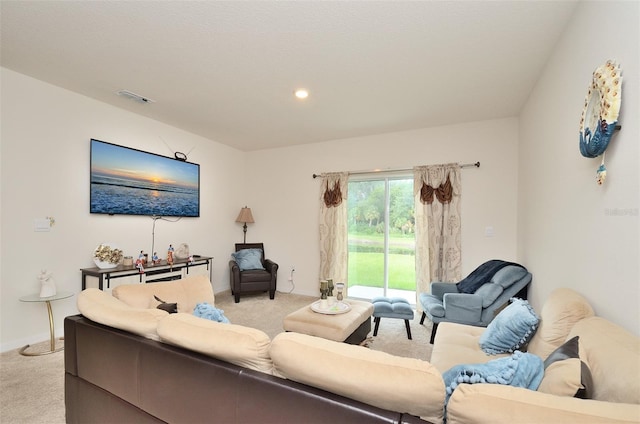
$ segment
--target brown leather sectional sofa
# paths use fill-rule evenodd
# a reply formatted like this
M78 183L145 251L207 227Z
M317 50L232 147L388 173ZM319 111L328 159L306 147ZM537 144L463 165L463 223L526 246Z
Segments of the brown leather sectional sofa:
M238 366L182 348L159 342L111 327L96 323L80 315L65 318L65 399L67 423L279 423L426 423L417 417L374 407L327 391Z

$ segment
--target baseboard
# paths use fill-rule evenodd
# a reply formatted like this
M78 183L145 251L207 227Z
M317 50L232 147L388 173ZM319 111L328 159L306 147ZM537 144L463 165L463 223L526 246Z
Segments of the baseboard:
M34 335L27 338L9 341L0 345L0 352L4 353L5 352L21 348L26 345L32 345L46 341L50 341L50 336L49 332L45 332L40 334ZM65 336L64 335L62 330L56 330L56 336L57 338Z

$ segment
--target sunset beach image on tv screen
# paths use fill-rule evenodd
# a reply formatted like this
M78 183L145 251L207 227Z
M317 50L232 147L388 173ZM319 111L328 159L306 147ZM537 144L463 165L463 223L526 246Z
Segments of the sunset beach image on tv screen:
M199 165L188 162L96 140L91 140L91 180L90 213L186 217L198 217L200 212L199 203Z

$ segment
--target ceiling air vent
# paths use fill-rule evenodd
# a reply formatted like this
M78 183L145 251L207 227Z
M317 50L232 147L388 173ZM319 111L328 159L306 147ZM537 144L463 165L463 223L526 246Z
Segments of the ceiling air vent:
M131 99L135 100L142 103L154 103L155 101L147 97L143 96L140 95L127 90L121 90L117 92L118 95L130 98Z

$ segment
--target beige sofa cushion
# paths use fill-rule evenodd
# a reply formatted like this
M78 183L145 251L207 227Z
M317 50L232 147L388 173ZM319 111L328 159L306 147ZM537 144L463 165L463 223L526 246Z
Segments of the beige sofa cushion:
M590 368L593 380L593 399L604 401L640 404L640 338L617 325L600 317L591 317L578 322L573 328L568 337L579 336L580 357ZM640 420L640 416L636 417Z
M479 338L487 328L447 322L441 322L438 326L438 328L434 342L430 361L442 374L455 365L485 363L491 360L508 356L512 354L503 354L489 355L482 351L479 345Z
M502 424L560 423L567 424L608 424L637 423L640 418L640 405L612 403L553 395L512 386L493 384L461 384L454 392L447 405L447 424L467 424L471 423Z
M270 351L276 375L319 388L381 408L412 414L434 423L441 423L443 419L443 408L445 393L444 382L438 370L428 362L416 359L393 356L386 353L359 346L346 344L298 333L280 333L272 341Z
M244 367L270 374L272 373L273 365L269 355L269 349L270 339L268 335L257 329L236 325L216 322L184 313L170 314L158 324L158 333L162 341L194 351Z
M553 363L545 369L543 378L537 390L541 392L553 394L561 396L573 396L582 388L581 381L581 362L580 358L571 358L559 361Z
M571 338L548 356L544 363L545 368L544 372L544 376L537 390L543 392L563 396L571 396L588 399L592 398L593 381L590 370L586 362L582 361L579 356L579 335Z
M535 354L539 356L544 360L548 357L550 353L560 346L566 341L571 330L576 323L585 318L593 316L594 312L591 306L583 296L573 290L566 288L560 288L553 291L544 303L540 316L540 322L539 327L534 336L529 343L527 351Z
M112 295L130 306L137 308L156 308L159 302L154 299L154 295L166 302L171 303L177 303L178 312L192 313L196 305L204 302L214 305L215 300L212 286L209 280L206 276L199 275L173 281L142 284L134 284L117 286L113 288Z
M80 292L77 299L77 306L80 313L95 322L123 330L148 338L155 340L160 340L157 331L158 322L167 316L167 312L157 309L144 309L134 308L124 303L105 292L96 288L89 288Z

